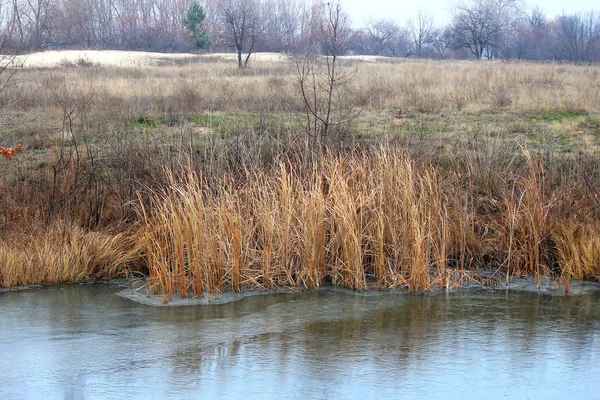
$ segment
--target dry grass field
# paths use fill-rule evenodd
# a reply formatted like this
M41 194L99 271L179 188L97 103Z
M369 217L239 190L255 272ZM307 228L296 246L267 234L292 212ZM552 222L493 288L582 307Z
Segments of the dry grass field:
M0 286L116 277L136 270L149 276L149 288L169 296L176 292L186 295L250 288L309 287L332 284L356 289L406 287L414 291L451 287L471 281L480 268L495 271L506 280L512 275L554 276L568 290L568 279L598 279L600 267L600 65L582 65L341 58L342 71L357 71L335 94L333 116L341 121L328 135L325 148L313 148L295 63L283 55L257 54L248 69L240 71L229 54L208 56L113 52L54 52L30 55L0 94L0 145L13 148L22 143L25 151L2 163L1 204Z
M600 68L595 65L586 66L521 63L481 63L450 61L406 61L380 58L378 62L350 59L341 61L358 67L358 74L344 89L344 107L357 107L363 112L350 128L361 135L380 134L419 136L428 135L498 134L513 137L530 145L555 147L559 151L589 151L596 143L594 136L600 110ZM283 55L258 54L248 70L240 72L226 56L162 55L152 53L98 52L54 52L29 55L24 68L0 96L3 109L2 123L22 142L38 137L43 140L50 130L61 128L62 106L86 105L86 118L116 124L145 120L167 121L186 120L193 124L214 115L226 115L217 122L225 123L247 114L255 116L278 115L283 123L291 114L290 125L303 107L291 65Z

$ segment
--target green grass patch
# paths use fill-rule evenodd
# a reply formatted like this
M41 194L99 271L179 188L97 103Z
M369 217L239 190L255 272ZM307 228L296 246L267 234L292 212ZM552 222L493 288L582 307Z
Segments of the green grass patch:
M187 122L187 119L179 116L163 116L159 117L153 116L145 116L143 117L135 118L128 121L130 126L137 127L146 127L155 128L159 126L172 126Z
M569 120L574 120L582 116L587 115L587 112L582 110L551 110L547 111L544 111L530 115L532 120L538 120L550 122L560 122L566 119Z

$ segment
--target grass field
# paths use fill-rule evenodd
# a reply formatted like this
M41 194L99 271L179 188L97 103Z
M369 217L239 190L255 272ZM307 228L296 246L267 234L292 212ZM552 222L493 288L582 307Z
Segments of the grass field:
M600 71L599 65L581 65L342 58L341 69L357 73L335 92L333 115L340 122L328 133L324 148L314 149L294 63L283 55L258 54L247 70L239 71L230 55L203 56L121 52L55 52L30 55L0 94L0 146L26 148L12 160L2 159L0 285L86 280L141 272L149 276L149 287L170 297L176 291L188 296L225 290L282 286L316 287L327 282L357 289L403 287L418 291L465 284L482 268L496 270L504 277L512 274L556 277L568 288L568 279L596 279L600 274Z

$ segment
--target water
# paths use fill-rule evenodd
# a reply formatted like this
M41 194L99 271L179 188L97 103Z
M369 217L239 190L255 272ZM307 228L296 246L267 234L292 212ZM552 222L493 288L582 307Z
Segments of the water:
M120 398L153 399L165 398L324 399L401 399L600 399L600 293L563 297L535 293L472 291L432 296L384 295L355 295L331 291L296 295L282 294L249 297L229 304L186 307L150 307L117 296L117 285L76 285L0 293L0 399L66 398L71 399Z

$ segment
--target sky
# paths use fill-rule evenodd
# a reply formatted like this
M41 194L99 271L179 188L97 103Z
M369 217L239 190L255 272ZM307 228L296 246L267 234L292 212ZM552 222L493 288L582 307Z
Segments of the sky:
M364 26L369 19L380 19L393 20L401 25L405 24L407 20L417 14L420 7L433 14L436 23L441 25L450 21L450 6L454 0L415 0L411 1L393 0L341 0L342 7L351 17L353 25L359 27ZM600 10L600 2L596 0L525 0L525 6L529 9L534 6L538 6L545 11L548 18L551 18L564 12L567 14L581 11Z

